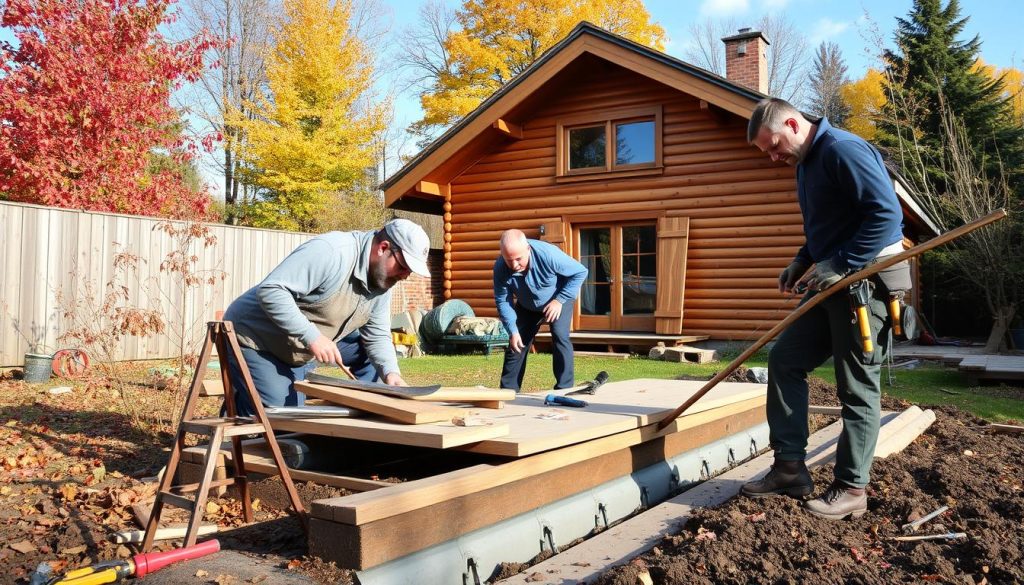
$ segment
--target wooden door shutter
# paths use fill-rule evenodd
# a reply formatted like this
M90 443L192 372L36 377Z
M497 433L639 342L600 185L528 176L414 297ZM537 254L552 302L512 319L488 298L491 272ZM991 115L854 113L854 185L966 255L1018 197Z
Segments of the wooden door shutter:
M568 237L565 229L567 224L560 220L546 221L542 224L544 232L539 239L557 246L564 252L571 255L570 249L568 245Z
M660 217L657 224L657 292L655 316L655 326L657 334L682 334L682 329L689 219L688 217Z

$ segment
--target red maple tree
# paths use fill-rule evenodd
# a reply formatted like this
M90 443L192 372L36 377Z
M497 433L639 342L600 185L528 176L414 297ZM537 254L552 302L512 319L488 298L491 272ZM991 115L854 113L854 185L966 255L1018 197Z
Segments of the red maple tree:
M17 43L0 41L0 198L60 207L136 214L179 217L205 213L210 203L209 193L188 188L176 169L150 170L151 152L170 156L181 165L195 155L195 146L181 137L179 113L170 105L170 95L182 82L195 80L203 67L203 54L215 41L205 34L176 44L159 34L158 26L174 18L170 8L174 0L5 0L0 24L14 32Z

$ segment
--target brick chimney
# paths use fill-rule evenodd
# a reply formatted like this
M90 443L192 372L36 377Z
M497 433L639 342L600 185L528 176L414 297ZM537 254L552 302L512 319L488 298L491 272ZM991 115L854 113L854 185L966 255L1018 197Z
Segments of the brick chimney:
M764 37L760 31L753 31L749 28L741 28L736 35L728 36L721 39L725 45L726 57L726 76L728 80L765 94L768 94L767 48L770 43Z

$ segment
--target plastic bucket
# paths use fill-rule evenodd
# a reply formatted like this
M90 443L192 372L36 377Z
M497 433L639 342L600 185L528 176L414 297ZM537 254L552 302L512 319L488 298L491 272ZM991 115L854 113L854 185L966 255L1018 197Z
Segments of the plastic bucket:
M26 353L25 358L23 379L27 382L35 383L48 381L51 376L53 359L52 355Z

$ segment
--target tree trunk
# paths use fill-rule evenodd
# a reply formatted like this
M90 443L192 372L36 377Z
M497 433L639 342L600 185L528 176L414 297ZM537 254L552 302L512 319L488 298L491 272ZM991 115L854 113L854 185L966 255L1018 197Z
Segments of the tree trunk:
M1007 350L1006 336L1011 322L1015 314L1016 309L1014 305L1009 305L997 308L993 316L993 326L985 346L985 353L996 353L1003 352Z

